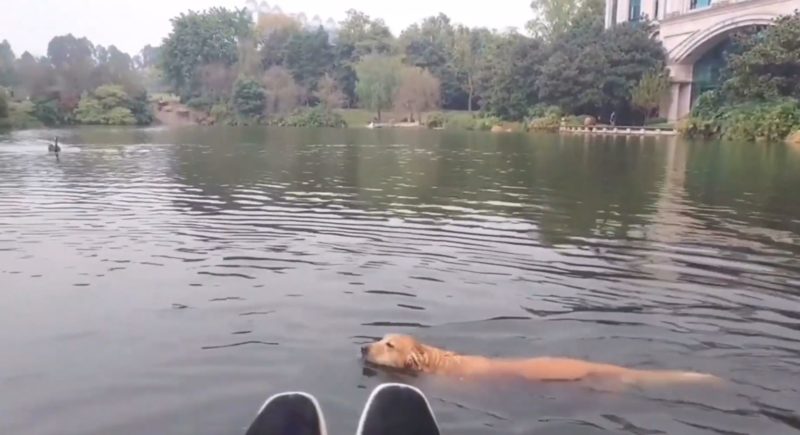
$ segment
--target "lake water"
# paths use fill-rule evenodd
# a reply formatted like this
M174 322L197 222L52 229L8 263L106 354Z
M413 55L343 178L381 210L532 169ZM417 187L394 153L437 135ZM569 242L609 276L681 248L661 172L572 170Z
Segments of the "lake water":
M214 435L243 433L264 398L281 390L306 390L320 398L333 435L353 433L368 391L381 382L399 380L417 385L429 395L445 434L786 434L800 431L800 151L785 146L688 144L671 139L620 139L421 131L192 128L187 130L100 129L20 132L0 136L0 429L2 435ZM644 368L686 369L713 373L730 381L725 388L686 387L610 390L581 383L488 383L405 376L366 369L358 359L358 346L389 332L408 332L436 345L470 353L510 356L565 355ZM45 140L58 133L63 140L60 162L46 152Z

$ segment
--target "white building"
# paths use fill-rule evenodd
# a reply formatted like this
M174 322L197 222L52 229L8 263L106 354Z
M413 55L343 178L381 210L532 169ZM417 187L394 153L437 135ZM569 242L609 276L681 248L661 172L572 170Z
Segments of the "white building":
M668 54L668 66L672 83L669 99L662 104L662 112L671 122L688 116L695 98L705 89L715 87L720 68L724 65L724 51L730 35L739 29L755 26L769 26L777 16L790 14L800 7L800 0L606 0L606 27L629 21L652 20L657 24L658 32L657 36L662 42Z

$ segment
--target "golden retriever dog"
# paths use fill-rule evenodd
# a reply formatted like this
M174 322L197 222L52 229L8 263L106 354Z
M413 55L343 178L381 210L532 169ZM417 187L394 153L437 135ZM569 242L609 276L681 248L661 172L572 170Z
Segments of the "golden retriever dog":
M614 365L567 358L544 357L520 359L489 358L481 356L463 355L421 343L412 336L391 334L378 341L361 347L363 360L375 365L412 371L422 373L448 375L465 378L500 376L517 377L537 381L575 381L588 379L614 380L627 384L657 384L720 383L721 379L709 374L680 371L652 370L637 370Z

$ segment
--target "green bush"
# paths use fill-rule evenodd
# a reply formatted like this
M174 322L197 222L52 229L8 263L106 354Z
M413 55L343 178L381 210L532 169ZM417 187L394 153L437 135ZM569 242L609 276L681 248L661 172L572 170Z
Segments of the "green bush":
M530 121L528 125L529 130L536 131L544 131L555 132L559 130L561 123L561 117L556 115L552 114L544 117L535 118Z
M552 105L538 104L528 110L528 117L532 119L550 117L559 117L563 116L563 112L560 107Z
M427 116L425 124L428 128L440 128L444 127L447 122L447 119L444 114L440 113L432 113Z
M250 79L239 79L234 86L233 101L233 105L238 114L246 117L259 118L263 114L265 106L266 93L262 85L257 81Z
M681 133L691 137L708 137L717 136L727 140L736 141L747 141L760 140L772 142L783 140L794 130L800 128L800 102L792 99L784 99L766 102L748 103L714 109L713 102L698 101L699 110L696 106L691 116L680 129Z
M135 125L137 122L136 118L130 109L126 107L122 107L118 106L108 111L105 117L106 124L111 125Z
M40 120L35 117L34 112L35 108L33 103L29 101L26 101L18 103L11 102L9 105L9 115L4 121L6 128L23 129L40 128L45 125Z
M34 103L34 108L33 115L46 126L57 126L67 124L69 123L69 116L61 111L57 100L39 100Z
M332 111L321 106L317 106L312 108L301 109L290 116L284 119L277 121L277 125L292 127L305 127L320 128L325 127L342 128L346 128L347 124L340 114Z
M99 87L92 92L83 95L75 111L75 118L78 123L90 125L133 125L138 124L142 125L149 124L152 120L146 94L138 96L132 99L120 85L105 85Z
M227 104L220 103L213 105L209 111L209 115L213 120L215 124L230 124L234 122L233 115L231 112L230 108Z

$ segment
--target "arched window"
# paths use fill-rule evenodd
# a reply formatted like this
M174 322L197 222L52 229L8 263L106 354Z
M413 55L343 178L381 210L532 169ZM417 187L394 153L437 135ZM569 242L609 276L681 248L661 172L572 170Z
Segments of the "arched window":
M691 0L691 1L690 5L691 9L698 9L708 7L712 4L712 0Z
M630 0L629 21L635 22L640 21L641 17L641 0Z

